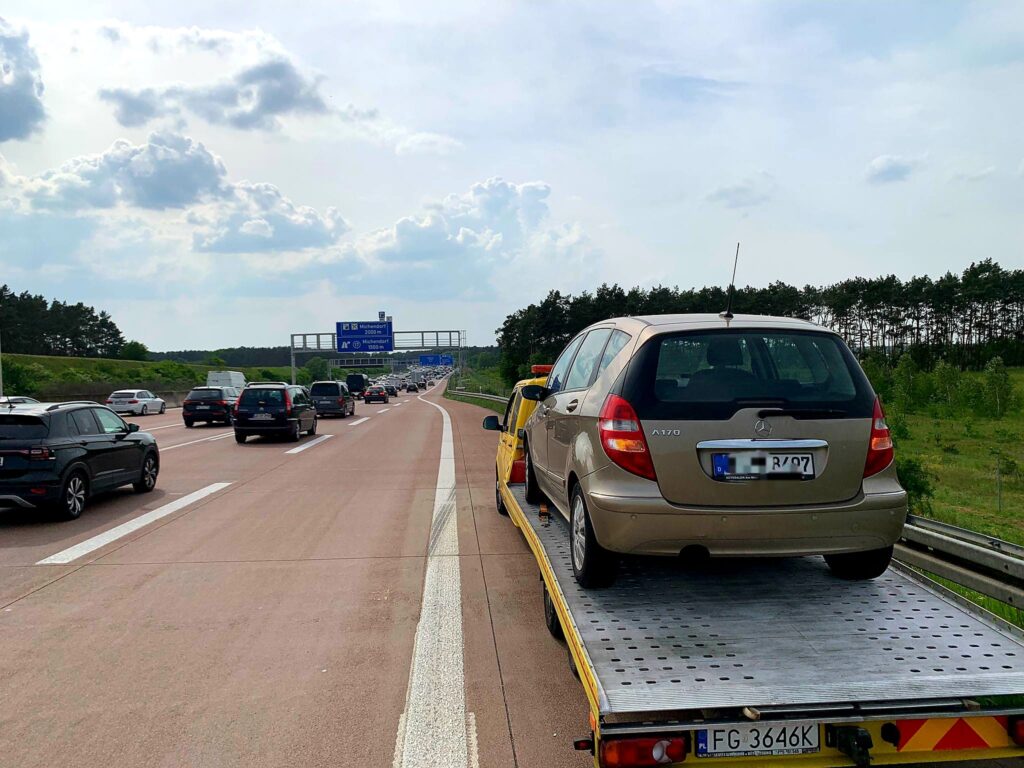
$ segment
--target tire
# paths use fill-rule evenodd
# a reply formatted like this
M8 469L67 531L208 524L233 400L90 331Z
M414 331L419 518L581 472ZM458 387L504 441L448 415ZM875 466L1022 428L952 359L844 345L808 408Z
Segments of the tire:
M595 537L581 486L577 483L573 488L570 500L570 519L569 532L570 558L576 580L583 588L592 588L609 586L614 582L617 575L618 557L599 545Z
M84 472L76 470L69 474L62 485L60 498L58 502L58 510L62 518L66 520L72 520L80 517L85 508L88 496L88 480Z
M824 558L831 571L836 577L847 580L870 580L882 575L888 569L893 553L893 546L878 549L860 552L825 555Z
M525 470L526 482L525 497L527 502L531 504L539 504L544 498L537 481L533 462L531 457L528 443L526 443L525 450Z
M545 584L542 582L543 598L545 621L548 631L555 639L560 640L564 639L564 633L558 615Z
M148 415L148 406L144 404L143 404L140 411L140 416L144 416Z
M234 434L236 442L240 444L244 444L249 436L245 433L235 430Z
M315 416L310 427L306 434L309 436L315 436L317 429L317 420Z
M499 515L507 517L509 513L501 494L500 486L501 486L498 470L496 466L495 477L495 486L496 508Z
M297 419L291 431L288 436L289 442L298 442L301 438L301 429L300 424Z
M159 414L163 415L166 411L166 403L161 403L160 409L159 410Z
M193 428L194 426L194 420L190 419L184 419L184 424L186 428Z
M144 457L140 480L132 484L133 488L136 493L147 493L154 490L159 470L159 465L155 455L150 453Z
M234 421L232 415L229 413L224 423L227 426L233 426Z

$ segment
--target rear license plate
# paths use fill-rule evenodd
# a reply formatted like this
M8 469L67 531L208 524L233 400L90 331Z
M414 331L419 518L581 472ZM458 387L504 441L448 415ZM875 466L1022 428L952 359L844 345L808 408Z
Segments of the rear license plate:
M208 410L212 407L208 405L200 405L195 407L198 410Z
M273 414L262 413L252 414L251 420L266 421L273 420L274 418Z
M744 451L735 453L717 453L712 455L713 473L714 478L723 480L736 479L755 479L767 477L794 477L800 479L811 479L815 477L813 455L809 453L784 453L760 451Z
M724 726L705 729L697 731L696 753L698 758L776 755L790 755L820 752L820 730L817 724L771 725L760 724L738 726Z

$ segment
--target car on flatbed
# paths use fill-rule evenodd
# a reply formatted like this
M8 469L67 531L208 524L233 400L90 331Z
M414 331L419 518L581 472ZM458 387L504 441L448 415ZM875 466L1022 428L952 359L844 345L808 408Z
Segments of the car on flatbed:
M197 422L211 423L220 422L229 426L232 422L232 412L239 395L239 390L229 386L202 386L195 387L187 394L182 406L182 417L185 427L190 428Z
M317 432L317 412L309 395L304 387L283 382L260 382L249 384L242 392L236 404L233 414L235 440L239 443L245 443L248 437L262 435L286 437L294 442L298 441L303 433L312 436Z
M156 484L160 463L157 442L151 434L139 431L138 425L126 423L121 417L105 406L89 402L20 404L0 411L0 507L16 507L26 509L55 509L63 519L74 519L81 515L90 499L97 494L130 484L139 493L151 492Z
M310 388L310 396L318 416L337 416L344 418L355 413L355 398L349 391L344 382L330 380L313 382Z
M544 497L569 521L573 569L582 586L606 585L616 577L618 554L676 556L683 558L823 555L836 576L852 579L874 579L886 570L907 515L907 497L896 476L892 442L880 402L852 353L836 333L802 320L761 316L666 315L610 319L585 328L563 349L544 385L524 386L522 396L540 403L525 426L526 489L531 502Z

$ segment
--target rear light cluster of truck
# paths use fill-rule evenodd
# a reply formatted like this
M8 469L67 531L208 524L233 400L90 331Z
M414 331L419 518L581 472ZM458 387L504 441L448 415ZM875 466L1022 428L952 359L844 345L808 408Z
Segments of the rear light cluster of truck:
M657 479L651 454L639 420L633 407L627 400L616 394L608 394L600 413L598 425L601 442L605 452L613 463L634 474L652 480Z
M889 466L894 461L894 445L880 401L876 396L873 412L869 445L863 476L867 477L877 474Z
M648 766L657 766L682 762L686 759L688 748L687 736L656 736L654 737L635 737L608 739L600 742L600 764L606 768L642 768Z

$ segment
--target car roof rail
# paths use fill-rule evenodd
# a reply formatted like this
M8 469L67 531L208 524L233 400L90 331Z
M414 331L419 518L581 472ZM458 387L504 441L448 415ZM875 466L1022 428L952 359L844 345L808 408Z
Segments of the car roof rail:
M246 386L268 385L272 385L291 386L287 382L279 381L257 381L253 382L248 382Z
M64 406L73 405L99 405L99 403L95 401L83 400L74 400L70 401L66 401L52 404L46 408L47 412L55 410Z

